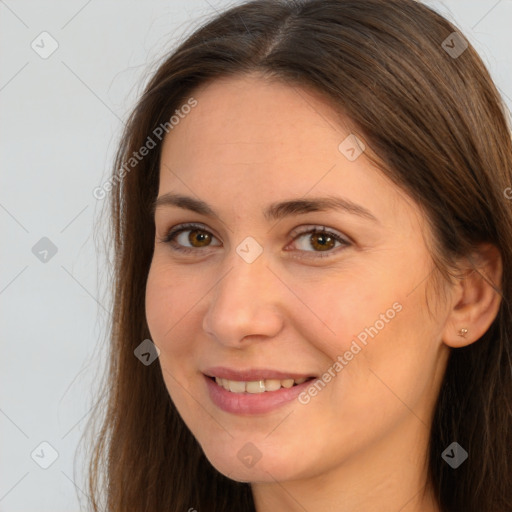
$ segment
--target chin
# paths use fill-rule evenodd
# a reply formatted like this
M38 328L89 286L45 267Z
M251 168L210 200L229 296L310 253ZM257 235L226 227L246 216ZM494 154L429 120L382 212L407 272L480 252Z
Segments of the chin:
M223 449L218 446L213 449L213 453L204 449L205 455L214 468L223 475L232 480L244 483L253 482L270 482L291 480L300 477L298 473L297 460L292 457L285 461L277 458L274 451L271 457L262 455L258 460L250 458L251 448L249 444L245 449L231 452ZM222 453L219 453L219 447Z

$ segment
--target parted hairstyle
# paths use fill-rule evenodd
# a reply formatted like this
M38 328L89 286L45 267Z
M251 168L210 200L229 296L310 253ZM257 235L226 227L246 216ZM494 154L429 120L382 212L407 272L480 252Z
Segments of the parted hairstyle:
M201 512L247 512L255 510L250 484L229 480L211 465L177 411L166 388L158 361L146 367L134 355L134 349L150 335L145 316L145 289L154 246L155 228L151 207L158 193L161 141L153 136L156 146L119 179L119 170L145 143L157 127L168 122L173 113L189 101L197 87L223 77L259 72L268 78L296 87L313 88L350 121L374 154L377 167L421 208L434 236L435 244L430 250L438 278L450 283L457 275L454 261L471 255L482 242L497 246L503 261L502 283L493 283L501 298L500 310L487 332L476 342L451 351L431 425L428 462L429 484L443 512L512 512L512 271L512 145L509 113L487 69L471 44L459 56L450 51L456 26L424 4L411 0L255 0L231 7L204 23L167 55L148 82L126 124L113 167L113 186L108 195L109 236L113 257L109 289L112 294L112 317L107 334L109 356L102 387L86 432L92 432L87 482L90 510L112 512L181 512L193 508ZM441 457L441 452L455 440L469 452L469 459L454 471Z

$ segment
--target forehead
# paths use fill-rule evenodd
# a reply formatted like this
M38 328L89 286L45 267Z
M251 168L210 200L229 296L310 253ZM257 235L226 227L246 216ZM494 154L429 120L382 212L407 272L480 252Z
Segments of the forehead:
M341 195L366 207L378 217L394 214L403 216L406 206L403 192L370 163L363 152L357 159L350 161L339 147L351 135L350 119L342 118L319 93L280 82L268 81L256 75L225 78L210 83L191 93L198 104L186 114L165 138L162 150L160 182L160 195L171 190L197 196L211 204L239 206L244 210L249 203L262 210L267 203L312 195Z
M327 153L324 157L337 157L340 138L344 132L335 121L335 112L317 95L277 81L270 82L254 74L220 79L208 84L193 93L198 102L196 107L179 123L165 139L164 152L179 148L181 156L197 159L214 159L219 162L244 165L244 159L249 163L282 160L293 161L305 156L315 159L321 151ZM181 145L185 138L189 143L185 146Z

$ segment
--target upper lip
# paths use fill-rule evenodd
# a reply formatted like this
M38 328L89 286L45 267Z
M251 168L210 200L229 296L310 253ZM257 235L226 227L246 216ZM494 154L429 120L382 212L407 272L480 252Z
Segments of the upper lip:
M217 377L235 381L246 381L246 382L270 379L282 380L291 378L296 379L314 377L312 374L306 374L268 369L247 369L243 370L217 366L208 368L202 371L204 374L210 377Z

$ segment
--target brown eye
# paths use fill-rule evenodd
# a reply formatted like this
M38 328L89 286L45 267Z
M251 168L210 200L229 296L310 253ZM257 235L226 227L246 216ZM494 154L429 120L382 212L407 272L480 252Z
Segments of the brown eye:
M351 242L335 232L327 231L325 227L319 226L315 227L296 235L292 244L298 246L298 253L311 253L305 257L328 257L338 253L338 249L350 246ZM220 246L220 243L213 243L217 238L211 233L200 225L194 224L183 224L172 228L164 238L159 241L170 244L174 250L185 253L195 252L210 247Z
M159 241L170 244L174 250L180 251L185 253L193 251L197 249L206 248L212 246L221 245L219 244L212 244L212 241L216 239L211 233L199 225L193 224L182 224L171 229L164 238Z
M193 230L186 230L191 232L188 237L188 242L195 247L201 247L208 246L212 239L211 235L207 232L199 229ZM198 245L195 245L196 241Z
M328 234L321 232L323 233L315 233L311 234L310 239L311 246L320 250L321 251L325 251L331 249L335 246L336 240Z
M352 245L350 241L345 239L340 235L331 231L327 231L325 227L317 226L313 228L298 234L294 239L293 244L298 248L299 252L314 253L307 256L308 257L328 257L332 254L338 253L337 249L341 247L347 247ZM322 254L315 254L316 253L324 253Z

